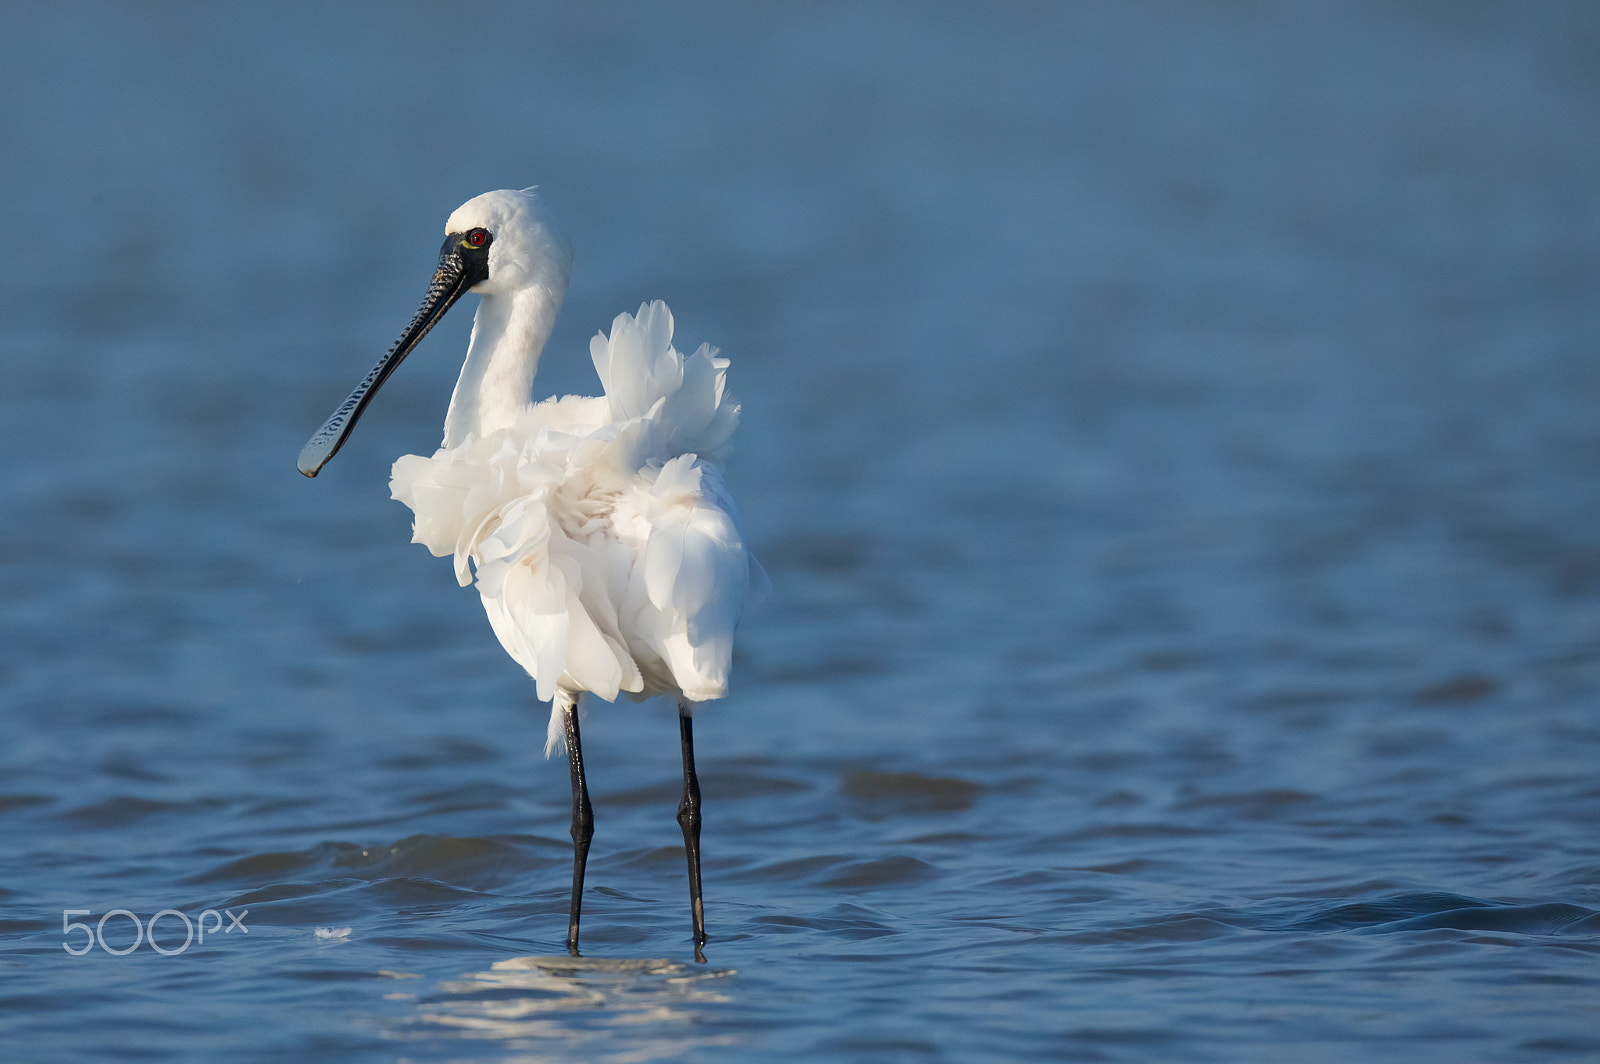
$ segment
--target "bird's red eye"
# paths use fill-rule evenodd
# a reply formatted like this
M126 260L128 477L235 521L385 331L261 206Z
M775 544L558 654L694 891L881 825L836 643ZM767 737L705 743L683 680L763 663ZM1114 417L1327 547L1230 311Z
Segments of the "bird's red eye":
M471 231L467 236L467 241L474 247L482 247L485 243L487 239L487 233L482 229Z

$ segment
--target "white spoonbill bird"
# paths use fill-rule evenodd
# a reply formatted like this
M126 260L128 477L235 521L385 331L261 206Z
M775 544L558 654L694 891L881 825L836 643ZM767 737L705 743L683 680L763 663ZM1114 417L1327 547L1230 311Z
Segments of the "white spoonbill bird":
M574 860L567 947L576 956L585 863L594 828L580 745L578 702L585 693L599 697L671 695L678 703L685 789L677 812L686 847L696 956L706 940L700 873L700 795L693 757L692 716L696 704L727 694L734 633L746 599L765 577L747 548L721 467L740 409L724 384L729 363L706 344L687 357L672 347L673 317L664 302L644 303L637 315L621 314L589 346L605 395L531 401L532 381L568 284L573 253L533 189L490 191L452 212L428 296L402 335L301 451L298 469L313 478L338 451L381 384L445 312L468 290L481 294L466 357L446 415L442 445L431 457L404 455L392 467L391 490L415 515L413 539L438 556L453 556L459 584L476 584L493 630L509 655L533 677L539 699L551 701L546 755L564 744L571 766Z

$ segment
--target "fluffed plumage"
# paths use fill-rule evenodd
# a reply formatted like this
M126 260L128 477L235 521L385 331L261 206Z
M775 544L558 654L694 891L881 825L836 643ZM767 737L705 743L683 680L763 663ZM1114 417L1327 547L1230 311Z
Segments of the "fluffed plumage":
M513 424L423 456L403 455L393 466L391 489L416 514L413 539L438 556L453 556L458 582L477 586L492 627L507 652L534 678L540 700L551 700L559 687L612 700L624 692L636 698L668 693L696 703L725 696L731 667L733 631L747 599L766 579L745 546L738 513L719 467L739 419L739 405L725 385L729 362L707 344L686 358L672 346L674 320L665 302L655 301L614 319L610 333L594 336L589 349L605 395L552 398L527 407ZM561 746L560 720L552 712L546 753Z

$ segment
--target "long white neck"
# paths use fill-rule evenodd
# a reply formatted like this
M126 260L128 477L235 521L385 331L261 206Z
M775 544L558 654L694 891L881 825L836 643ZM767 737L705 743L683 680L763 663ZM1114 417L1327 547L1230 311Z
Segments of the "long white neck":
M475 317L468 353L453 393L445 422L442 447L457 447L470 435L482 438L485 434L513 426L531 403L531 389L541 353L555 323L564 296L565 276L544 278L517 291L484 293Z

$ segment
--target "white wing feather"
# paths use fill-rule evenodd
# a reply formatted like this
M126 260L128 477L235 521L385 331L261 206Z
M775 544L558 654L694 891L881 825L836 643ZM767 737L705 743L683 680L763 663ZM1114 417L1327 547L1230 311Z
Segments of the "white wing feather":
M729 362L707 345L686 357L672 347L673 318L666 305L658 300L619 317L589 345L605 396L552 399L530 406L515 426L426 456L407 455L394 462L391 493L415 512L414 539L437 556L454 555L459 582L478 586L492 627L506 650L535 680L539 699L552 700L557 688L588 692L610 701L624 691L638 698L666 692L695 702L719 698L727 692L733 633L747 598L765 585L765 576L749 553L719 465L738 422L739 406L725 386ZM559 745L560 731L552 725L550 748Z

